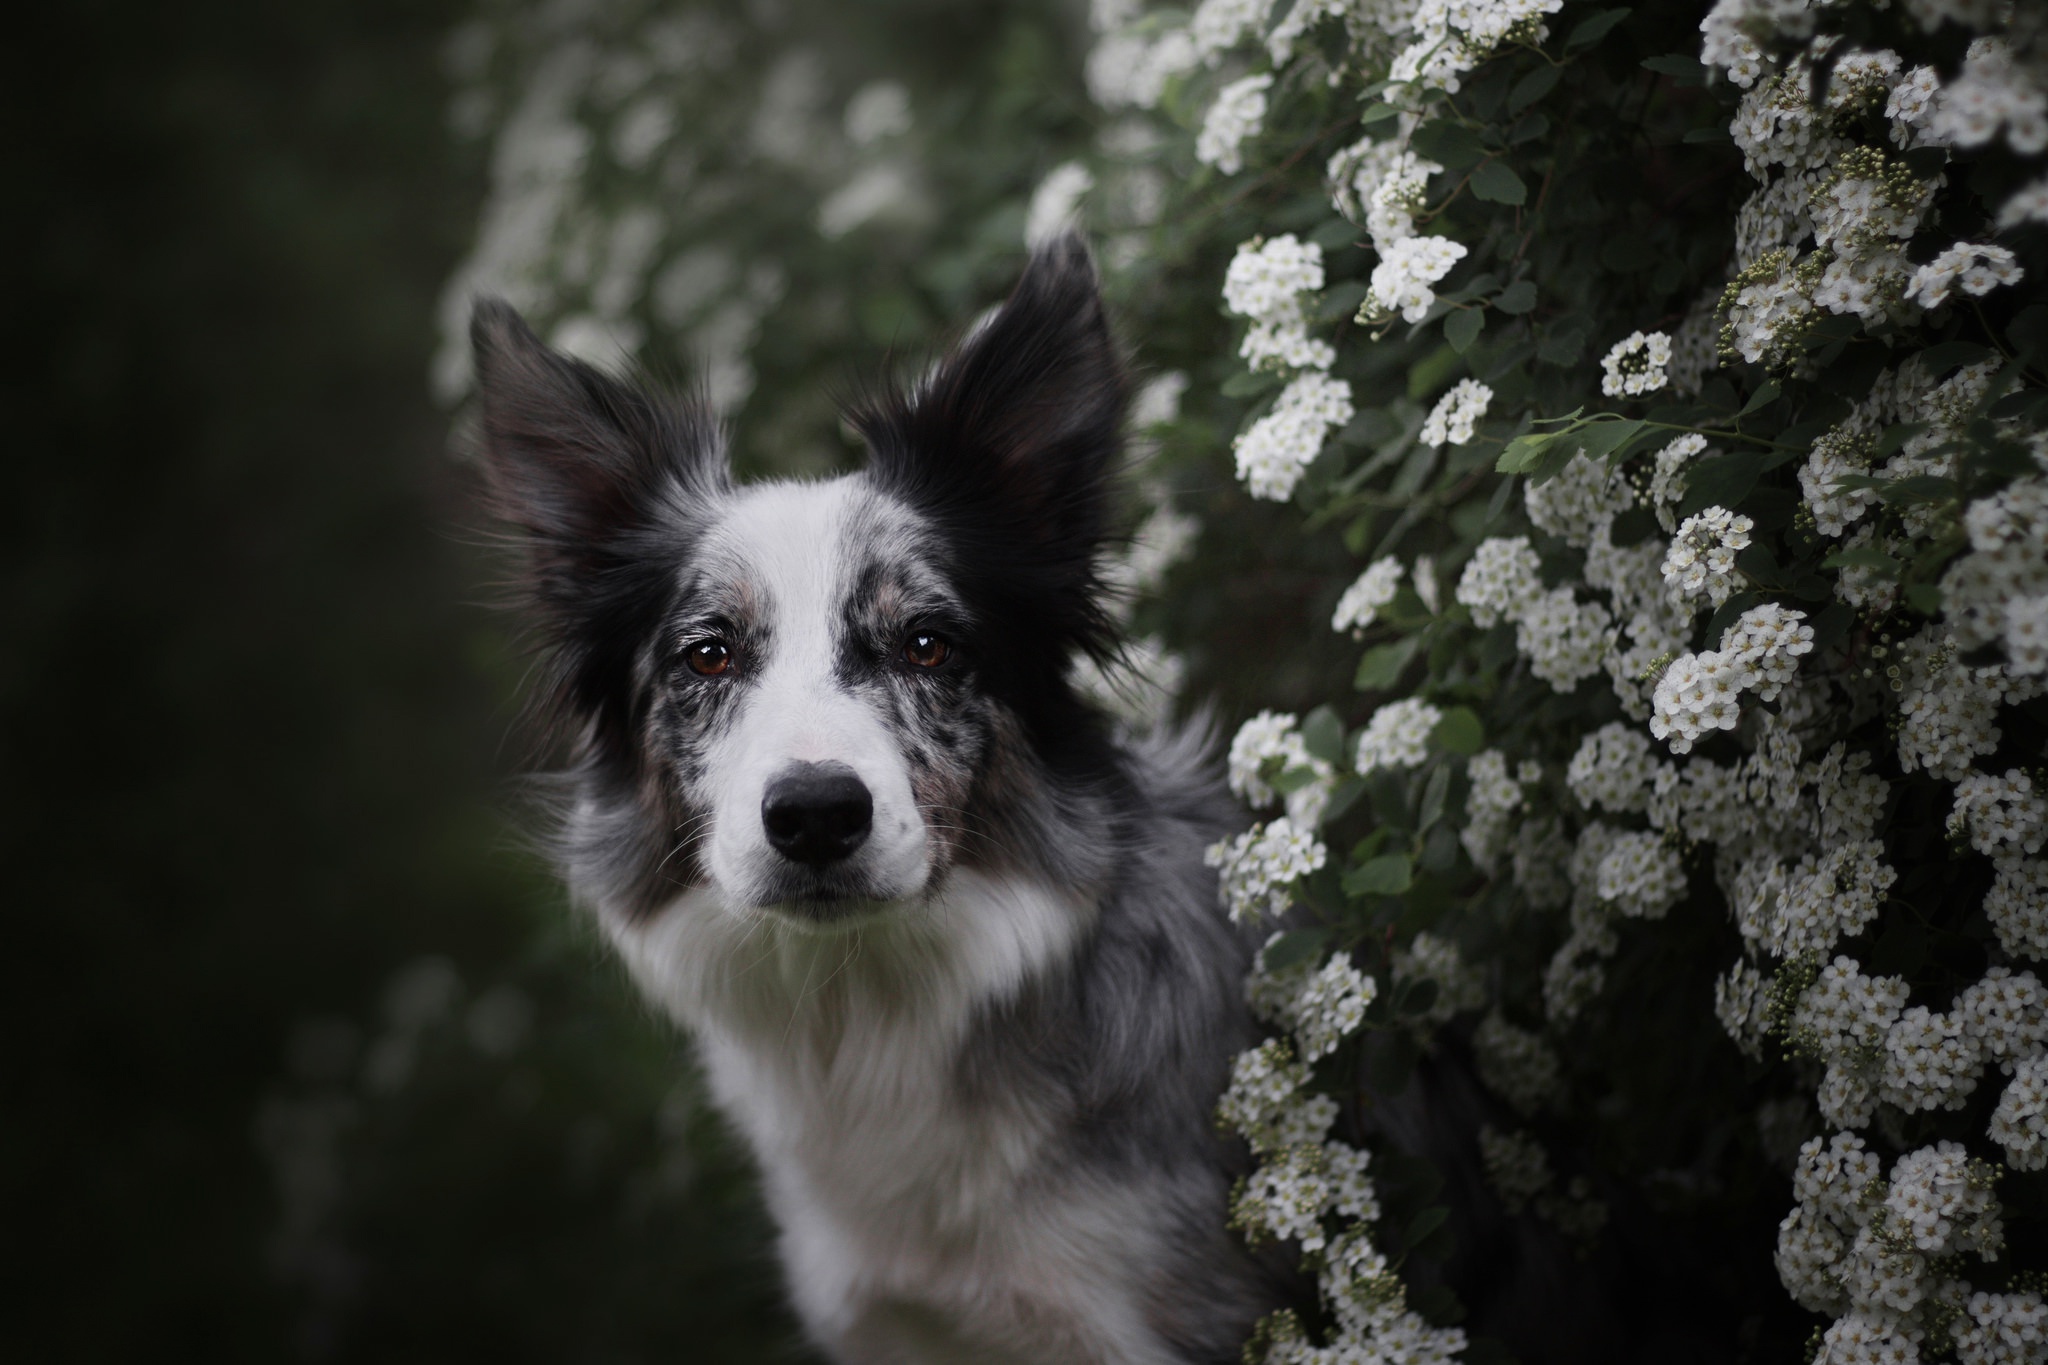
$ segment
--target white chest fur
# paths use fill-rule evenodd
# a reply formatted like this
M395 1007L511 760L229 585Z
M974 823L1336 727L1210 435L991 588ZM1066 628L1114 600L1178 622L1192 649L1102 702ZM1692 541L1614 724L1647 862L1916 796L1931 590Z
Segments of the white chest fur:
M830 931L795 927L767 912L734 912L698 892L639 928L608 919L614 937L640 987L697 1035L716 1097L755 1147L779 1225L792 1296L810 1328L849 1361L933 1365L943 1362L1148 1362L1168 1359L1144 1323L1138 1287L1125 1279L1147 1264L1156 1193L1124 1183L1114 1188L1048 1160L1052 1120L1021 1093L962 1090L959 1061L977 1011L1001 1001L1070 952L1091 921L1092 909L1039 884L961 872L933 902Z

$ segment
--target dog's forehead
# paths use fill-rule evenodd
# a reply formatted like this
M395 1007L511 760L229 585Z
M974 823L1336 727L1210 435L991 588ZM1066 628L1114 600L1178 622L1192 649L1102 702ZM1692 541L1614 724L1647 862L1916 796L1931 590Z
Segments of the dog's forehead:
M932 538L922 518L908 506L878 491L856 475L824 482L760 484L735 491L700 543L693 571L736 589L762 611L781 613L840 604L851 595L863 597L934 586L938 575L930 560Z

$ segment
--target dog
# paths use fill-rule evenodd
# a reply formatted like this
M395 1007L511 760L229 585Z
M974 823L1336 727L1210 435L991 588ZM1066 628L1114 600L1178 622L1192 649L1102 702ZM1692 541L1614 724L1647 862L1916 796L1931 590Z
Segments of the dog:
M915 384L856 405L848 419L868 447L864 469L826 482L733 483L720 426L698 401L645 391L549 351L504 302L479 301L472 323L483 455L494 509L522 547L521 595L543 651L536 693L566 739L552 848L573 897L593 914L641 991L694 1037L716 1100L757 1154L793 1305L813 1340L847 1365L1180 1365L1231 1360L1276 1291L1260 1262L1225 1227L1235 1152L1212 1118L1234 1054L1256 1037L1242 994L1249 946L1224 918L1202 849L1235 825L1201 725L1124 738L1071 685L1077 658L1111 658L1118 643L1102 580L1127 383L1087 247L1071 234L1037 250L1008 299Z

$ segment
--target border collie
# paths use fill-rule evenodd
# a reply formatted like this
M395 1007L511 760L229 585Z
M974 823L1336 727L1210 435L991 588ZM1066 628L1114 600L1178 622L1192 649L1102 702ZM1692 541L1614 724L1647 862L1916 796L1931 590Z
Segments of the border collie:
M696 1037L716 1098L758 1154L792 1299L811 1335L837 1360L856 1364L1141 1365L1230 1360L1268 1298L1265 1276L1224 1225L1232 1156L1211 1119L1232 1055L1253 1036L1240 992L1247 948L1223 918L1200 851L1232 821L1199 730L1124 741L1069 685L1073 660L1118 648L1099 575L1127 387L1086 248L1072 235L1036 253L1008 301L917 384L848 414L869 448L864 470L828 481L732 484L719 425L698 403L639 391L547 349L505 303L480 301L472 320L485 452L496 511L524 542L524 599L545 651L541 699L569 741L555 842L560 869L648 996Z

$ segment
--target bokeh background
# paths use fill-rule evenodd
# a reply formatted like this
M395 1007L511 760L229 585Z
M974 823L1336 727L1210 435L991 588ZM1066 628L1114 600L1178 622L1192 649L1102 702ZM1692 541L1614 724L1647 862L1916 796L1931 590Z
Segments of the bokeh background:
M513 777L531 758L516 725L522 658L510 624L496 616L463 444L464 356L450 338L472 288L506 291L564 346L703 381L734 421L750 472L816 472L849 462L832 400L975 315L1018 267L1032 188L1088 135L1085 6L1048 0L789 0L651 5L611 0L204 0L177 6L95 2L37 8L0 49L9 138L7 445L1 664L6 910L0 1115L0 1358L22 1361L799 1361L746 1163L703 1102L684 1044L638 1006L518 835Z

